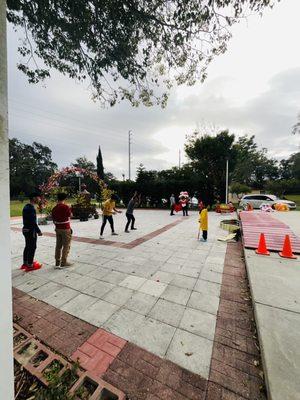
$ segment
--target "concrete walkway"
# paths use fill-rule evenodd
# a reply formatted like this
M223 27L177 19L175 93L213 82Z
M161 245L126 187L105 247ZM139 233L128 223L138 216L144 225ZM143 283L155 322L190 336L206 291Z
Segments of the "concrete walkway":
M209 242L201 243L196 240L198 225L198 214L193 211L189 217L182 220L181 216L169 217L168 212L137 210L136 215L138 230L128 234L124 233L124 216L115 216L116 228L120 235L112 238L107 225L105 236L112 244L108 245L98 240L100 220L93 220L85 223L73 222L73 230L78 240L72 244L71 257L75 262L74 266L65 271L53 269L53 259L55 238L50 236L39 238L38 244L37 259L45 264L42 269L28 274L19 271L23 246L22 232L12 231L13 279L13 286L32 296L96 326L100 327L157 355L173 362L207 379L209 374L219 299L226 245L216 240L219 235L224 236L224 232L219 227L219 221L225 217L213 213L209 213ZM129 243L142 237L146 238L144 242L132 248L122 248L121 243ZM53 232L53 226L42 227L43 232ZM174 220L179 223L169 226ZM19 226L14 220L14 228Z
M275 400L300 400L300 394L300 294L300 265L299 258L295 260L284 259L272 252L270 257L257 255L251 250L245 250L247 271L254 305L256 322L259 336L267 385L270 399ZM296 234L300 232L300 212L293 211L289 213L274 213L273 216L290 225Z

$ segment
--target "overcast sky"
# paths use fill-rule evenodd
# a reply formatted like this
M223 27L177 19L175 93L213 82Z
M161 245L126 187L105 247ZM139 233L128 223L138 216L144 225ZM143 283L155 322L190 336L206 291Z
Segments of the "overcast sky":
M95 163L98 146L101 145L106 170L121 178L122 173L128 174L128 129L133 131L133 157L132 166L133 172L141 162L149 169L157 169L168 168L178 164L178 153L180 148L183 153L185 137L199 127L205 126L210 127L227 128L238 135L247 134L254 134L259 145L267 148L271 156L281 159L298 150L300 142L299 137L290 135L292 127L300 110L300 58L298 42L300 35L300 0L283 0L273 9L265 12L263 18L254 15L233 28L233 36L226 54L215 59L208 70L208 78L204 84L198 84L191 88L180 87L172 91L167 108L163 110L159 107L133 109L128 103L122 103L110 109L104 109L90 99L90 93L87 88L54 71L51 78L43 84L29 85L22 73L17 70L16 64L19 59L17 52L18 37L9 26L8 33L9 81L9 125L10 137L16 137L27 144L37 141L49 146L53 152L53 159L61 167L68 165L77 158L84 155Z

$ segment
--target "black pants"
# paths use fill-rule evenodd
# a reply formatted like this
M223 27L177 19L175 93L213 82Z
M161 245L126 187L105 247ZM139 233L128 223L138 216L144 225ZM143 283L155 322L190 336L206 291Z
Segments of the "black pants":
M171 210L170 215L174 215L174 213L175 205L171 205Z
M36 232L28 231L30 232L23 232L23 234L25 238L25 246L23 254L23 264L28 265L32 265L37 245L37 236Z
M183 214L183 216L188 216L188 207L187 206L182 208Z
M202 236L204 240L207 240L208 235L208 231L207 230L203 230L202 232Z
M104 231L104 229L108 220L109 223L113 234L114 232L114 223L113 218L112 216L108 216L104 215L103 218L103 223L102 223L100 235L102 236Z
M126 213L127 221L126 228L125 226L125 231L127 231L129 227L129 226L131 222L131 229L133 229L134 228L135 218L133 214L130 214Z

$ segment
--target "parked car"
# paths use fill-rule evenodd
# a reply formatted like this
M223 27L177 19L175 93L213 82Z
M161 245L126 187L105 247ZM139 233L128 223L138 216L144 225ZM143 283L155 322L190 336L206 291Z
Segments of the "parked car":
M265 194L250 194L243 196L239 204L242 207L246 205L247 204L251 204L254 208L259 209L260 207L263 203L272 205L278 203L287 204L290 209L296 209L296 203L292 201L288 200L281 199L273 195Z

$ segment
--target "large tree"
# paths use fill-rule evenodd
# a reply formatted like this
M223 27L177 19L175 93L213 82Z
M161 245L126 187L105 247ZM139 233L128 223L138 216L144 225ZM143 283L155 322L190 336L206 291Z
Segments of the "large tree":
M224 200L225 196L226 176L226 160L229 159L229 171L231 172L234 168L236 160L236 154L234 144L235 136L227 131L223 131L214 136L204 135L202 136L198 131L189 137L185 146L185 150L193 170L198 176L203 185L200 189L201 191L200 196L205 195L205 200L207 200L211 203L216 199Z
M246 135L239 138L234 146L236 154L236 164L233 172L231 176L232 181L244 184L252 187L263 188L266 181L278 178L279 174L277 161L268 157L266 148L259 149L257 144L255 141L255 136L248 136Z
M82 81L87 79L92 89L93 97L111 105L123 99L127 99L134 105L141 103L151 105L156 102L165 105L168 91L174 83L191 85L206 78L206 68L215 55L224 53L231 35L230 27L247 13L260 12L267 6L271 6L279 0L149 0L7 0L8 8L7 18L12 24L23 29L22 43L18 50L25 60L17 65L28 77L29 81L34 83L49 76L51 68L57 69L64 74ZM43 65L39 66L39 59L43 59ZM163 90L157 90L158 86L163 86Z
M96 159L97 165L97 174L100 179L104 180L105 175L104 174L103 158L102 155L101 148L99 145L97 157Z
M18 139L14 138L9 141L10 178L10 188L12 196L18 195L21 192L28 194L37 189L39 185L44 184L58 166L52 161L52 152L50 148L34 141L32 145L21 143Z
M94 163L92 161L88 160L86 156L82 156L84 157L78 157L75 161L75 162L71 164L73 166L79 168L85 169L91 172L96 172L96 167Z

